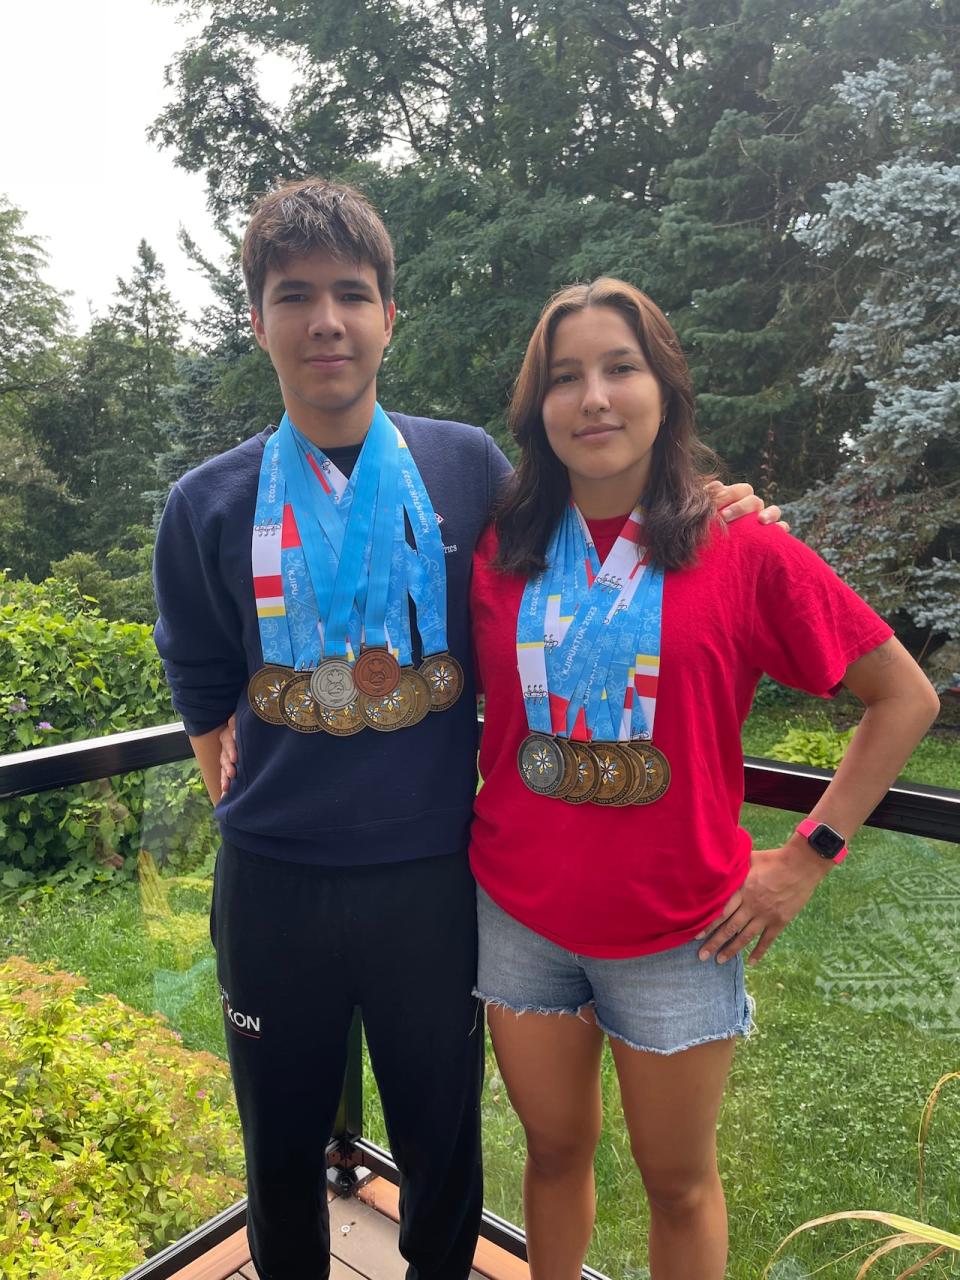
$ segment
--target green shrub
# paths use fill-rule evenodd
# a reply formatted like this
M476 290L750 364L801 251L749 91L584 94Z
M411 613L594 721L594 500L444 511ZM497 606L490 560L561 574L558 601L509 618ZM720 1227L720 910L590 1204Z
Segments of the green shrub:
M753 707L760 709L786 709L799 708L810 701L810 695L779 683L764 674L761 678L753 700Z
M0 576L0 752L10 752L170 722L175 719L162 669L148 625L109 621L69 583L50 579L39 585ZM207 860L214 839L208 802L198 773L192 768L137 773L72 788L0 802L0 883L11 889L63 867L118 866L137 854L144 834L161 861L169 848L182 871Z
M110 995L89 1000L83 980L15 957L0 966L0 1220L5 1228L0 1244L0 1273L8 1280L113 1280L154 1252L242 1196L242 1150L226 1065L212 1054L188 1052L159 1018L140 1015Z
M10 580L0 573L0 753L86 738L171 721L174 717L162 669L149 626L139 623L110 621L101 617L95 605L68 584L51 579L41 585Z
M836 769L853 735L854 729L841 732L831 728L816 729L793 727L786 734L783 739L770 748L769 753L773 759L806 764L825 769Z
M84 597L95 600L100 611L105 618L153 624L157 616L151 576L151 563L155 533L151 528L134 525L120 537L120 544L107 551L105 556L96 556L88 552L74 551L64 558L51 564L49 580L63 583Z

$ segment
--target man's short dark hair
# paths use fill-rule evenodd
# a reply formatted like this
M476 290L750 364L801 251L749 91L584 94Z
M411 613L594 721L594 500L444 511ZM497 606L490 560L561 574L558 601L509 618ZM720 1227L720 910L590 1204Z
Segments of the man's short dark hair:
M392 242L381 219L365 196L349 185L315 177L286 184L262 196L255 202L242 245L242 267L250 302L258 311L262 309L264 280L271 269L282 269L289 259L305 256L319 249L344 260L369 264L376 272L379 289L385 308L393 298L395 268Z

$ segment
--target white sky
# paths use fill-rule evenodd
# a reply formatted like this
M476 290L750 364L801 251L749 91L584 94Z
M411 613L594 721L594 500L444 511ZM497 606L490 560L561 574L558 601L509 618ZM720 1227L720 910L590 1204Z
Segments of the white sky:
M129 276L139 240L146 237L166 268L169 289L188 315L196 315L210 296L204 281L192 269L177 244L177 228L182 222L204 251L218 258L222 243L206 210L204 177L175 168L172 151L158 151L144 133L171 94L164 88L163 71L192 29L177 22L176 11L141 0L48 0L39 6L4 4L0 25L0 191L26 213L26 231L43 238L50 259L45 278L59 290L72 292L69 306L80 331L87 327L91 310L106 311L118 275ZM279 58L262 65L262 92L277 100L285 99L285 70Z

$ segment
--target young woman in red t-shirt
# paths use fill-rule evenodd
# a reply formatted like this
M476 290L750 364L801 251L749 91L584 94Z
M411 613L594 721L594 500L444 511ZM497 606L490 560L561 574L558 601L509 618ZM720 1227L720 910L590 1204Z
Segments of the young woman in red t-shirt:
M805 545L749 517L725 526L703 489L702 463L710 457L695 436L692 391L680 346L664 315L646 296L623 282L605 279L564 290L548 303L530 341L510 410L521 459L510 490L475 557L472 604L478 675L487 699L471 860L478 883L480 954L477 994L484 999L500 1069L526 1134L525 1213L531 1273L538 1280L578 1277L594 1218L593 1157L600 1130L600 1060L604 1035L609 1036L633 1151L651 1203L650 1264L653 1280L721 1280L727 1255L726 1214L714 1149L716 1120L736 1038L750 1028L750 1003L743 987L743 948L755 963L804 904L884 793L935 716L939 701L924 676L884 623ZM757 851L738 823L744 785L739 733L761 672L825 697L845 684L867 707L844 761L810 817L777 848Z

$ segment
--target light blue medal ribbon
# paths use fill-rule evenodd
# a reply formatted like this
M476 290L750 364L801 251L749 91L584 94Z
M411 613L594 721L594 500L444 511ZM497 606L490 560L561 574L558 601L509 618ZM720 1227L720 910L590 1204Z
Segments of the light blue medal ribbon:
M308 603L313 605L309 636L304 628L299 646L295 646L296 666L300 669L317 665L321 655L319 621L329 618L330 606L344 535L343 518L337 511L332 495L327 495L309 467L307 442L285 413L278 431L281 468L302 544L301 556L306 570L301 577L298 573L297 556L290 556L289 573L287 568L288 552L284 552L284 592L290 609L290 596L297 598L300 612L305 614ZM343 627L342 652L346 651L346 626ZM311 589L309 599L305 589L308 585ZM327 633L326 637L328 653L330 637Z
M376 509L376 498L385 448L389 446L389 432L392 428L381 411L381 415L375 413L355 468L357 476L353 499L346 521L325 630L325 657L342 657L346 655L349 619L358 595L368 588L366 581L366 564L371 527ZM389 574L388 565L382 572Z
M562 523L554 530L546 552L547 568L543 573L527 580L518 615L517 630L518 653L521 649L544 650L546 606L550 583L557 568L562 527ZM547 687L541 687L535 679L525 681L521 672L521 684L528 724L531 732L553 734ZM549 653L545 653L545 660L549 664Z
M407 550L403 522L403 508L394 495L392 502L394 508L395 530L391 545L390 576L384 627L386 634L402 665L410 664L412 651L409 612L407 608L407 566L405 556ZM329 493L321 483L318 491L312 490L324 516L323 528L329 545L331 595L343 542L343 532L355 497L358 465L353 471L340 498L336 499L333 485ZM353 653L359 653L362 627L361 614L366 609L368 580L362 574L356 592L356 607L351 611L348 632ZM293 427L294 434L301 449L313 457L319 470L327 476L333 465L323 452ZM316 475L307 477L312 486L316 479Z
M436 515L423 481L409 448L400 446L399 452L401 502L413 533L415 548L406 547L401 518L401 534L405 547L406 586L416 610L417 629L420 635L423 658L447 651L447 589L445 555Z
M594 545L587 543L575 511L570 506L564 516L567 529L567 553L574 570L565 574L565 584L573 579L573 595L564 594L560 609L565 616L579 602L557 659L566 660L568 641L572 649L582 637L577 660L557 682L556 689L551 676L551 689L567 701L566 730L568 735L572 733L581 708L585 711L586 724L591 737L606 740L617 737L611 717L611 709L605 695L606 677L622 620L618 615L608 623L606 619L616 593L614 589L602 587L597 580L601 577L601 566ZM595 585L588 588L586 567L589 561ZM591 619L591 611L595 606L596 610Z
M275 434L266 443L260 469L254 520L254 538L272 535L279 537L283 519L284 487L280 466L278 442ZM258 624L264 664L292 666L293 660L288 611L281 615L264 615L258 611ZM254 562L254 575L257 568Z
M596 551L585 539L576 511L568 506L551 541L546 572L527 582L518 619L518 645L544 633L548 596L560 587L560 616L574 615L560 644L544 654L549 691L566 702L565 729L569 736L582 708L591 738L618 740L630 670L638 653L659 657L662 610L663 573L647 567L631 601L610 614L620 590L617 581L605 584ZM530 729L552 733L549 703L543 715L525 698ZM631 730L634 736L650 736L640 700L634 694L631 711ZM588 589L586 569L588 559L595 578Z
M653 644L653 639L642 635L643 622L648 600L658 591L662 595L663 574L647 565L644 571L644 577L638 587L631 608L632 624L620 629L606 680L607 701L616 730L614 736L618 738L623 710L624 696L638 651L649 653L653 650L643 648L645 638ZM649 737L650 735L643 709L634 689L631 706L631 737ZM659 615L657 615L656 651L659 655Z
M589 679L604 647L602 643L606 615L610 602L603 599L603 593L594 585L588 589L586 585L586 568L588 549L573 508L567 507L561 521L566 527L561 542L565 563L559 576L564 588L573 581L575 594L569 597L565 592L561 602L561 615L565 616L575 609L573 618L561 643L547 655L547 669L550 692L567 702L566 729L568 735L573 729L586 689L594 690L594 682ZM594 698L598 704L604 690L602 682ZM588 728L594 729L588 718Z
M355 654L360 649L361 621L365 646L384 646L389 638L403 666L412 662L412 641L408 600L414 601L424 654L446 651L446 574L442 541L430 500L410 451L401 443L396 429L378 404L350 481L340 500L313 472L311 456L321 473L331 465L321 450L300 433L286 414L265 452L258 490L256 525L282 524L285 500L291 503L302 545L283 549L281 571L286 618L260 618L264 660L302 668L316 665L321 657L345 657L349 641ZM403 512L409 516L416 546L407 545Z
M397 526L397 499L399 468L399 450L395 429L378 403L361 456L370 446L375 452L365 460L365 466L376 465L378 481L363 612L365 647L386 647L386 618ZM358 480L357 495L348 521L347 532L349 536L360 499L359 487L363 477ZM341 557L342 568L346 552Z
M645 655L659 660L661 652L663 599L665 577L663 569L647 566L647 590L639 610L639 624L633 646L634 651L630 657L630 666L634 664L637 655ZM632 709L632 736L653 739L653 723L648 721L639 697L635 690Z
M266 654L284 652L284 664L299 667L312 665L319 650L316 622L317 606L303 549L295 546L282 548L280 572L285 610L286 639L276 636L268 637L268 646L264 651L264 661L274 661ZM290 495L284 463L284 443L282 427L266 445L261 466L257 513L254 520L259 524L262 516L282 530L285 503ZM265 620L258 612L258 620L261 624L261 643L264 637L262 625ZM304 522L298 519L298 531Z

